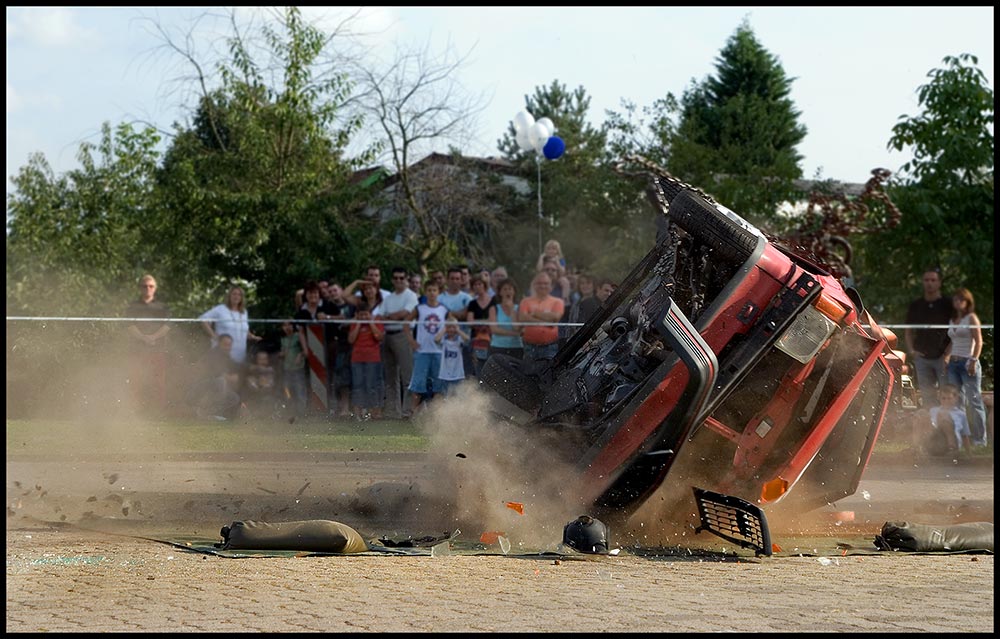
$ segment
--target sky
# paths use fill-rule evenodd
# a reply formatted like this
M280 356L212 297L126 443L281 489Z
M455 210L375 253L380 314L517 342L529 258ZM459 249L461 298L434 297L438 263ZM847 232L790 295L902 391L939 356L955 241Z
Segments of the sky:
M556 81L572 90L582 86L591 100L589 118L595 127L605 120L607 110L622 111L622 99L646 107L669 92L679 97L692 83L714 75L718 54L745 19L764 48L775 55L792 82L790 95L808 132L799 148L804 176L863 183L877 166L896 172L912 155L887 150L892 128L900 117L920 114L917 92L932 69L944 67L943 57L974 54L991 88L994 82L994 7L613 7L523 7L303 7L305 18L331 28L352 14L351 29L365 56L390 60L397 47L420 47L451 60L465 57L455 77L464 91L483 106L474 133L461 148L466 155L498 156L497 143L529 94ZM175 37L189 33L199 56L219 47L226 24L202 17L192 33L195 17L222 13L220 7L32 8L7 7L7 184L34 152L41 152L57 174L78 167L76 156L81 142L97 142L102 122L143 121L169 132L174 121L185 122L194 103L191 85L179 80L191 70L178 57L165 51L152 26L156 23ZM430 150L448 151L445 140Z

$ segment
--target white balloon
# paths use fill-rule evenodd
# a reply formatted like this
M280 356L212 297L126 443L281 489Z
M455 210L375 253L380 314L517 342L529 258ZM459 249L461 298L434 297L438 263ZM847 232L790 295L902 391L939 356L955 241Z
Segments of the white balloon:
M551 119L547 117L544 117L536 121L542 124L546 127L549 132L550 136L556 132L556 128L554 124Z
M531 127L535 122L534 117L526 111L522 110L516 114L512 122L515 132L519 133L523 130L525 131Z
M527 127L516 134L516 140L519 147L524 151L531 151L533 147L529 137L529 133Z
M531 146L535 151L541 152L550 136L550 132L546 126L540 122L536 122L528 129L528 135Z

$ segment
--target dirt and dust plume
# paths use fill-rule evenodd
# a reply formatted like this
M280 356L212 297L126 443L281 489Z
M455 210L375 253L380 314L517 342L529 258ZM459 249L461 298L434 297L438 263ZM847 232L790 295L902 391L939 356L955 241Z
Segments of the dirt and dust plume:
M492 416L488 397L472 381L462 385L455 396L432 401L412 422L431 438L429 453L359 452L308 446L310 437L329 438L333 423L320 416L302 420L237 418L217 423L194 417L184 396L196 378L197 362L208 347L196 324L174 324L167 377L167 412L150 416L145 394L135 387L122 323L85 326L62 323L33 323L8 332L8 393L7 528L44 521L123 531L179 532L214 537L222 525L245 519L274 522L314 519L338 520L374 536L464 531L460 538L478 540L482 532L501 532L516 547L545 548L561 542L563 525L585 512L568 497L578 476L556 455L557 444L547 432L528 433ZM240 443L236 448L219 448L236 433ZM357 434L364 437L365 423L357 423ZM219 432L218 445L208 440Z
M663 484L655 490L627 521L627 525L621 529L619 543L643 547L662 547L703 543L709 541L710 535L695 532L700 524L693 488L715 490L719 488L718 472L732 461L725 459L729 447L720 448L712 433L698 432L684 443Z
M492 396L479 390L474 381L461 384L455 396L432 402L419 418L419 423L430 439L430 464L432 472L425 491L448 513L458 527L477 538L481 532L502 532L514 544L537 549L559 544L565 524L585 513L584 506L574 499L574 488L580 480L580 472L559 457L560 443L558 435L536 428L526 429L506 421L491 410Z
M130 350L124 322L47 321L8 322L6 398L7 428L7 528L34 521L115 526L175 526L175 522L212 522L205 529L217 529L218 514L235 510L240 498L233 494L241 483L222 473L193 472L192 463L177 463L177 453L189 447L188 424L193 417L185 398L197 378L198 358L209 347L195 324L174 324L171 329L171 351L163 370L162 403L150 395L157 390L141 384L150 377L136 367L134 348Z
M503 531L531 548L560 541L564 525L581 514L594 514L579 499L577 490L583 471L560 455L563 436L536 425L527 429L513 425L491 411L492 398L473 383L462 384L457 397L432 403L418 421L431 439L431 476L424 488L425 495L453 521L455 526L476 536L482 531ZM721 473L732 466L734 447L707 429L701 429L684 445L665 482L632 513L604 513L600 519L610 526L612 546L626 547L718 546L718 538L707 532L696 533L700 523L693 487L725 492L731 489L721 484ZM808 518L808 511L794 512L783 511L780 525L799 526ZM523 516L509 505L523 504ZM754 503L753 495L740 496Z

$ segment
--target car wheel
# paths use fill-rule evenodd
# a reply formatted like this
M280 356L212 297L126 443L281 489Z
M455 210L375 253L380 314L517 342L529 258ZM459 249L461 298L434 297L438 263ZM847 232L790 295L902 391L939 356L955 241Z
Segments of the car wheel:
M759 239L750 231L737 225L723 213L692 191L687 190L674 197L669 207L668 214L671 220L694 237L713 249L713 255L741 265L753 254Z

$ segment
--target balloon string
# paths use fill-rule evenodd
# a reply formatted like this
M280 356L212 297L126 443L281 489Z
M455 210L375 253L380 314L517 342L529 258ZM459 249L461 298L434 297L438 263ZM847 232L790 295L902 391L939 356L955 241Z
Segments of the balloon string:
M538 195L538 235L539 255L542 251L542 222L543 218L542 197L541 168L541 163L539 155L535 155L537 169Z

